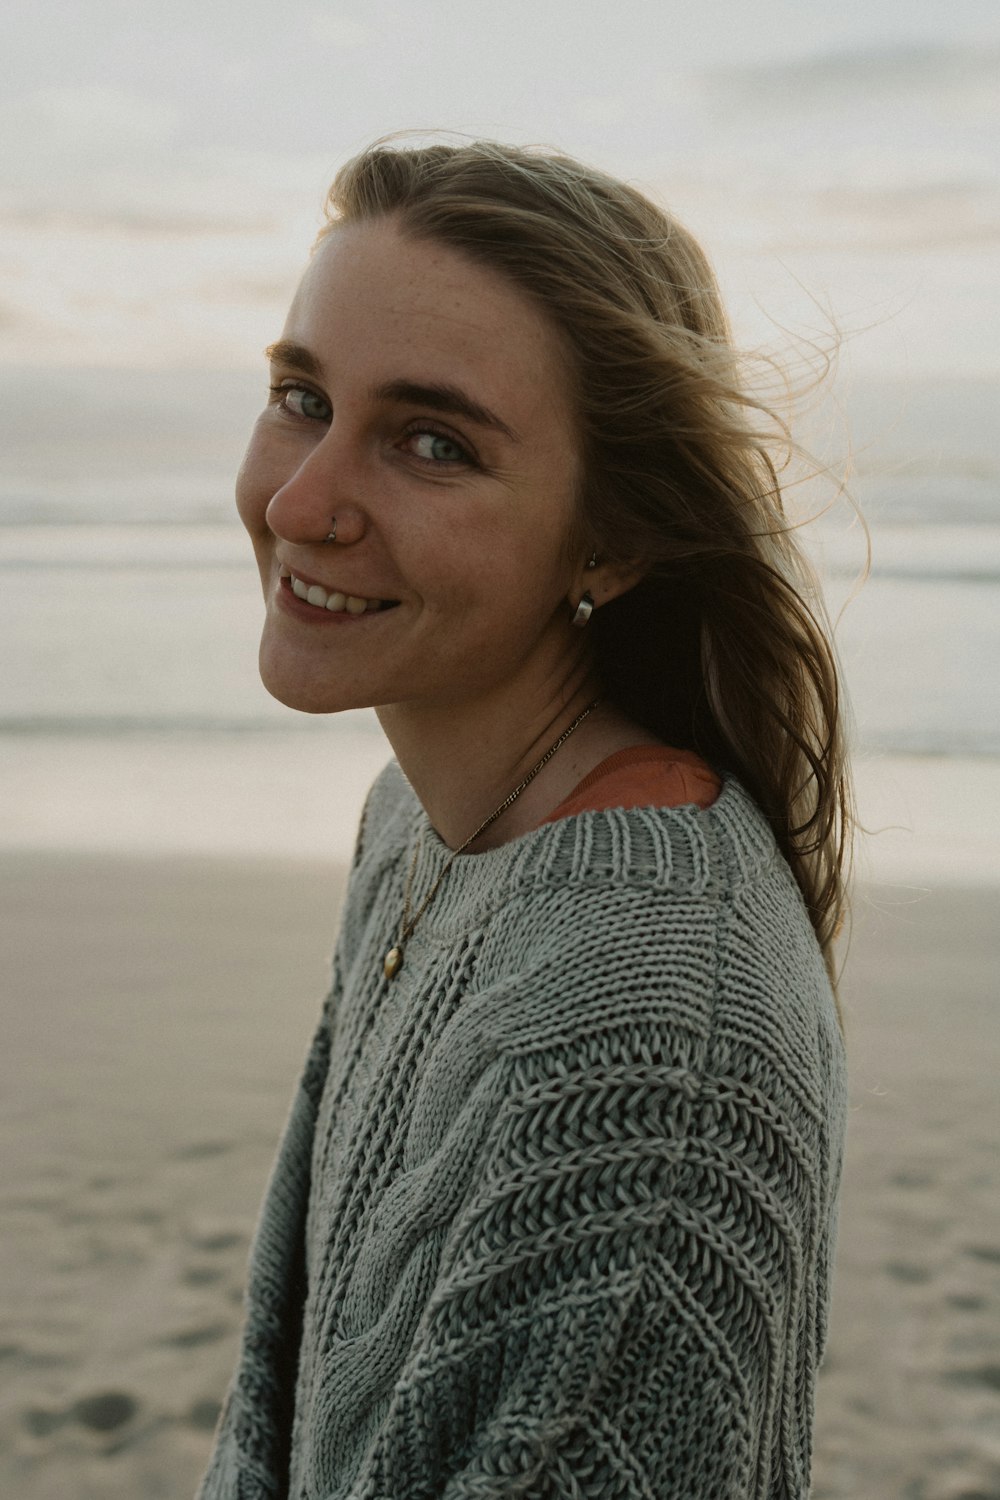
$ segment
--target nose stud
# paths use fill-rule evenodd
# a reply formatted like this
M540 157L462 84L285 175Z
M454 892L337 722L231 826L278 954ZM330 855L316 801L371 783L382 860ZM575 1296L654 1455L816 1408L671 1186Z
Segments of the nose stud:
M331 529L323 539L323 543L334 543L336 540L337 524L336 517L331 517Z

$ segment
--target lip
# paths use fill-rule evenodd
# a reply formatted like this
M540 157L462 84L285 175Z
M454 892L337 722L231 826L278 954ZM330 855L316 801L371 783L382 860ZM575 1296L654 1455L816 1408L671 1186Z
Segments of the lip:
M342 580L330 581L306 573L283 562L279 562L279 579L282 584L288 583L292 574L308 587L314 585L324 589L325 593L340 592L360 598L386 600L390 597L380 593L355 587L345 587ZM396 599L391 603L399 603Z

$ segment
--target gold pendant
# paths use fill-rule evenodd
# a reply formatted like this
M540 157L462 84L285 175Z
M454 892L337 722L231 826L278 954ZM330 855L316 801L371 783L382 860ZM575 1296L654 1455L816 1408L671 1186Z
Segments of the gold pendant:
M392 980L403 965L403 952L401 947L397 945L392 947L386 955L384 961L384 972L387 979Z

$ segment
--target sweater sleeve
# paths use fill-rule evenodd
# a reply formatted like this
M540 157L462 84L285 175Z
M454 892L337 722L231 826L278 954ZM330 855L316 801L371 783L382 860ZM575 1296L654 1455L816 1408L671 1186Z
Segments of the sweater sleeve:
M764 1093L747 1083L706 1074L638 1037L604 1035L568 1054L521 1059L485 1152L475 1189L452 1234L428 1308L422 1358L397 1387L395 1434L404 1441L389 1470L413 1476L406 1496L440 1496L444 1500L585 1500L724 1500L808 1494L809 1396L799 1377L813 1357L794 1345L809 1338L801 1251L812 1199L795 1148L796 1127Z
M302 1247L308 1199L310 1155L318 1106L329 1059L330 1013L336 1001L336 983L325 1003L283 1131L255 1231L248 1269L246 1304L255 1311L244 1323L239 1360L225 1397L216 1430L210 1462L198 1488L196 1500L231 1500L235 1474L242 1472L259 1487L245 1492L265 1494L264 1477L286 1465L297 1349L305 1289Z

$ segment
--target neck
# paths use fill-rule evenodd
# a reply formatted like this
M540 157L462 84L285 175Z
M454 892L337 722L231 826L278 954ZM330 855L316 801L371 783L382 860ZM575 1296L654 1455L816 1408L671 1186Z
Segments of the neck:
M505 800L601 691L591 672L581 670L548 691L495 694L477 704L428 706L402 703L378 707L378 717L400 765L436 831L450 849L458 849L487 817ZM614 750L653 739L605 702L600 703L560 747L509 808L467 847L472 854L500 845L538 826L591 769Z

